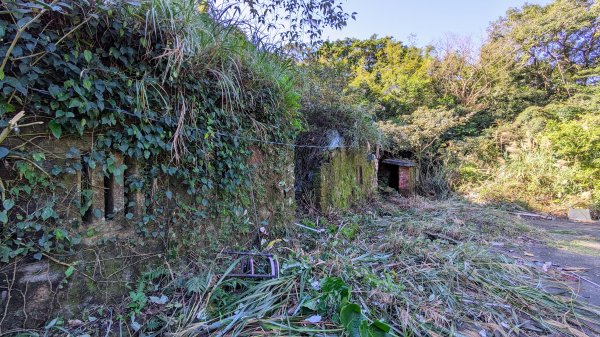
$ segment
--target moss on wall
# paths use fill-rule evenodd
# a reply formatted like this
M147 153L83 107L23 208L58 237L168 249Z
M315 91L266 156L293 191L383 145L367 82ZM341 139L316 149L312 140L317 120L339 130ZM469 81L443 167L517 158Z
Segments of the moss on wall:
M368 148L360 148L358 149L338 149L326 153L327 158L322 164L318 172L315 182L315 189L317 192L317 203L321 210L338 209L344 209L359 201L366 199L372 195L376 187L376 177L375 162L368 160Z
M140 229L140 222L125 217L126 210L121 210L120 215L112 220L102 219L86 224L76 208L77 221L71 221L74 217L59 211L55 223L81 236L81 242L73 246L73 252L58 256L50 254L56 260L47 260L44 256L40 262L30 257L9 262L0 272L0 288L12 288L7 317L0 326L1 330L41 326L53 317L75 317L89 306L119 304L136 285L143 273L167 268L177 270L185 269L190 258L208 258L212 253L223 249L244 250L259 248L261 242L269 242L289 229L289 225L295 214L293 156L288 148L254 148L249 164L253 168L252 179L239 193L239 210L229 210L224 203L214 218L209 217L190 223L186 212L207 211L208 207L202 205L195 196L190 196L185 187L179 180L166 176L156 179L155 191L171 191L170 199L155 193L156 199L150 199L151 193L144 193L142 197L164 208L164 222L146 223L144 229L151 235L145 235ZM80 152L85 152L90 143L85 137L78 142L61 140L44 141L36 140L29 141L39 148L51 150L58 156L65 157L71 147L81 147ZM55 185L58 191L75 191L71 193L64 192L64 204L57 204L57 210L68 209L79 202L82 183L80 175L77 179L70 176L60 185ZM52 161L43 161L39 164L50 171L53 165L64 164L56 159ZM216 205L221 195L207 193L205 197ZM125 189L118 189L126 205L130 202ZM152 216L142 206L139 211L140 218ZM65 273L69 264L76 268L68 277ZM152 232L161 230L165 226L164 235L152 236ZM104 207L105 200L102 196L98 201L99 207ZM0 304L7 305L0 297Z

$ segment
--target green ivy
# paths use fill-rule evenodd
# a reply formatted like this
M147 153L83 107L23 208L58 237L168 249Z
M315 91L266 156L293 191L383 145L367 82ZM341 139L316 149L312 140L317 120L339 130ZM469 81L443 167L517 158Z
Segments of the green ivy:
M0 259L5 262L17 255L33 253L40 259L42 252L67 252L90 231L61 218L61 207L75 207L82 216L90 211L92 190L83 188L81 197L65 205L63 180L87 168L101 167L104 174L124 183L127 191L151 191L153 179L176 182L186 197L170 191L159 190L146 200L147 211L135 225L138 233L145 237L166 238L169 226L177 225L181 230L212 218L224 220L223 235L248 232L249 194L253 172L247 161L254 148L268 152L268 145L252 141L257 138L291 142L300 125L297 115L298 96L293 90L293 73L287 63L251 45L239 31L215 22L188 1L143 1L139 4L113 4L82 0L66 0L49 5L39 2L20 0L0 4L0 38L9 42L16 41L0 74L0 128L4 128L14 112L24 110L29 118L42 122L41 128L31 127L36 132L42 132L59 141L78 138L93 139L93 147L85 154L73 146L60 163L49 169L43 165L50 156L33 147L8 147L0 162L18 174L5 182L7 192L0 215L0 222L3 226ZM114 159L117 153L143 164L143 177L135 179L124 179L127 166ZM10 43L4 43L0 50L0 55L8 55ZM99 210L92 209L92 216L103 216ZM134 217L128 212L126 220Z

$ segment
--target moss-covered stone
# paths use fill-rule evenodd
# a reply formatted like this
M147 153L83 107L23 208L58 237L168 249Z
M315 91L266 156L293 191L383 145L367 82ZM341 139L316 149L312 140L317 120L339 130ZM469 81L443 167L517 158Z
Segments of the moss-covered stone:
M350 149L341 148L325 153L326 159L321 165L319 169L314 183L317 199L317 203L321 210L336 209L344 209L359 201L364 200L372 195L376 186L376 173L374 161L368 161L368 148Z

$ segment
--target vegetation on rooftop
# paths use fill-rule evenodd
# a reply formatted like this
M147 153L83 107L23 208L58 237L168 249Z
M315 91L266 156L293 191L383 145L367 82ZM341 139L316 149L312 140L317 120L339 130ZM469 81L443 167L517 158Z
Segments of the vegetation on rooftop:
M46 132L56 139L90 138L93 142L92 151L83 153L76 147L70 149L66 159L75 159L65 165L56 165L50 170L42 168L42 161L54 159L56 155L38 147L23 148L3 147L3 165L19 173L2 181L2 198L5 205L31 205L27 207L3 207L0 219L3 225L0 259L5 262L19 254L59 252L80 241L87 229L77 223L67 224L58 215L72 207L85 216L104 217L100 209L91 209L91 189L81 193L88 198L64 200L64 180L88 168L101 167L104 174L123 181L126 164L116 164L115 154L140 163L144 176L124 183L127 189L153 192L143 206L146 211L135 225L140 237L151 237L166 241L178 239L183 232L169 231L170 224L183 229L188 224L219 218L224 223L219 233L225 237L235 233L247 233L251 230L248 212L253 168L246 162L252 148L277 153L263 143L250 140L292 142L301 125L297 114L298 96L294 89L294 71L290 63L251 44L239 29L216 21L190 1L153 0L136 3L98 3L76 0L43 5L28 1L3 2L0 23L2 38L12 43L1 46L6 62L2 66L0 115L4 124L18 111L26 111L21 124L37 122L43 125L41 129L25 129L10 136L17 138L28 137L37 132ZM170 190L154 191L151 180L161 177L176 179L187 198ZM220 237L197 238L185 242L216 244ZM176 213L169 211L176 205Z

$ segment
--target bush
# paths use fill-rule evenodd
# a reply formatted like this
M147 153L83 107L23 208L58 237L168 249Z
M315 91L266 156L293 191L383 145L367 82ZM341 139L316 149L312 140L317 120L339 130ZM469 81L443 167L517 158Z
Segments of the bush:
M595 212L600 212L600 120L599 107L600 97L593 89L574 96L566 101L552 103L542 107L528 107L512 122L487 130L483 136L456 143L451 148L457 180L453 182L458 190L482 201L494 202L503 201L523 203L531 208L556 213L564 213L568 207L589 207Z
M307 130L321 135L330 130L338 131L347 144L354 147L368 143L375 144L380 142L379 132L374 121L374 115L380 107L362 98L355 93L348 90L345 86L347 80L345 72L339 67L321 64L315 62L308 65L302 65L299 87L301 95L301 106L300 111L304 119Z

